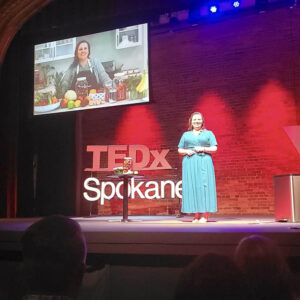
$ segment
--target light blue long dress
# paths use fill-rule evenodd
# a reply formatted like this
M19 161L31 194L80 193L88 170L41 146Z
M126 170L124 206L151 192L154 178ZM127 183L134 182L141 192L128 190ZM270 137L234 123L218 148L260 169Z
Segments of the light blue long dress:
M182 162L182 207L181 209L183 213L190 213L217 212L217 201L216 192L215 175L213 163L211 155L206 153L197 153L191 156L185 155ZM217 142L213 132L208 130L204 130L198 135L193 134L193 131L188 131L183 134L180 140L178 147L180 148L193 150L195 146L209 147L210 146L216 146Z

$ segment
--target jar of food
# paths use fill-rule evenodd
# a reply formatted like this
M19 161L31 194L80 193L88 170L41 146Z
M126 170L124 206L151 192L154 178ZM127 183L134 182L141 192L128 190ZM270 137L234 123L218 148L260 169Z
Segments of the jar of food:
M123 168L123 172L124 174L131 173L132 173L132 158L130 157L124 157Z
M114 79L113 81L116 88L116 100L118 101L127 99L126 98L126 89L125 78L127 77L125 74L125 72L120 72L122 73L115 73L114 75Z
M78 77L75 86L75 91L77 95L78 98L79 96L83 97L83 98L89 94L89 87L88 83L86 79L86 77Z

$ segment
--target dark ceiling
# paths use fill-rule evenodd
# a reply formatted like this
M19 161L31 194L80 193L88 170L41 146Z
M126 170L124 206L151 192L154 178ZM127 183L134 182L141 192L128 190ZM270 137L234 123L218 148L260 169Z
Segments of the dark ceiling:
M73 0L72 2L68 0L54 0L28 21L23 28L24 33L40 32L51 29L59 32L63 26L64 33L69 32L76 31L76 33L84 33L85 30L97 26L97 30L102 29L110 29L116 26L126 26L138 22L155 22L161 14L187 9L192 9L198 6L205 1L187 0L154 0L150 1L134 0L127 0L123 1L119 0L104 1L90 0Z

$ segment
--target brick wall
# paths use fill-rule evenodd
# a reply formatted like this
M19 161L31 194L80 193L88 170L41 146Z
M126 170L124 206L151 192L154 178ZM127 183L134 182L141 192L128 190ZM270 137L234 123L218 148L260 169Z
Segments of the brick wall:
M181 175L181 159L177 153L177 145L182 133L186 130L187 121L192 111L202 111L206 121L206 127L215 133L219 146L218 152L214 155L218 200L218 212L224 214L274 214L273 175L300 173L300 156L283 130L283 126L300 125L300 8L283 8L260 14L250 14L246 16L237 16L176 31L171 31L159 34L150 31L150 81L151 103L147 105L131 106L89 111L82 116L82 169L91 166L91 154L85 151L86 145L142 144L152 149L171 149L166 158L174 170L163 172L161 176ZM178 199L173 200L167 199L153 200L134 199L129 201L129 214L174 214L178 209ZM121 200L112 199L103 206L93 204L98 214L122 214ZM90 204L82 198L82 214L87 213ZM83 171L82 181L91 175Z

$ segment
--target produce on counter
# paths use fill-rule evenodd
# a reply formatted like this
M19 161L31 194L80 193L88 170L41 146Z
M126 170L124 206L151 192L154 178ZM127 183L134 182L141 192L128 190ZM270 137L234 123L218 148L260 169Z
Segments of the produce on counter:
M69 101L75 101L77 99L77 95L75 91L73 90L68 90L65 94L64 98L65 98Z
M81 99L80 101L79 99L74 102L75 107L80 107L81 105Z
M148 89L148 73L144 73L141 80L139 84L136 88L136 90L140 93L141 93L146 90Z
M80 106L83 107L87 106L89 104L89 100L87 95L82 101L81 99L81 103Z
M67 108L68 104L68 100L65 98L62 99L60 104L61 108Z
M51 98L51 104L57 103L60 101L56 98L58 97L56 97L55 96Z
M38 106L41 100L41 94L39 92L35 91L34 94L34 105L37 106Z
M105 103L105 90L91 90L89 95L84 97L82 96L78 96L74 90L68 90L60 101L56 96L52 96L52 93L40 93L35 90L34 97L34 106L44 106L56 103L59 103L60 108L64 109L66 108L71 109L83 107L90 105L91 106L103 104Z
M35 91L34 94L34 106L45 106L51 104L56 102L52 102L52 97L50 93L41 93L37 91Z
M148 88L147 86L148 80L146 80L148 75L146 75L147 73L142 74L144 75L138 75L128 76L128 77L124 82L126 85L127 90L129 93L129 98L133 100L136 99L143 98L143 92L141 92L140 93L140 88L143 87L143 91L144 91L144 89Z
M75 104L76 103L72 100L70 101L68 101L67 107L70 109L74 108Z

